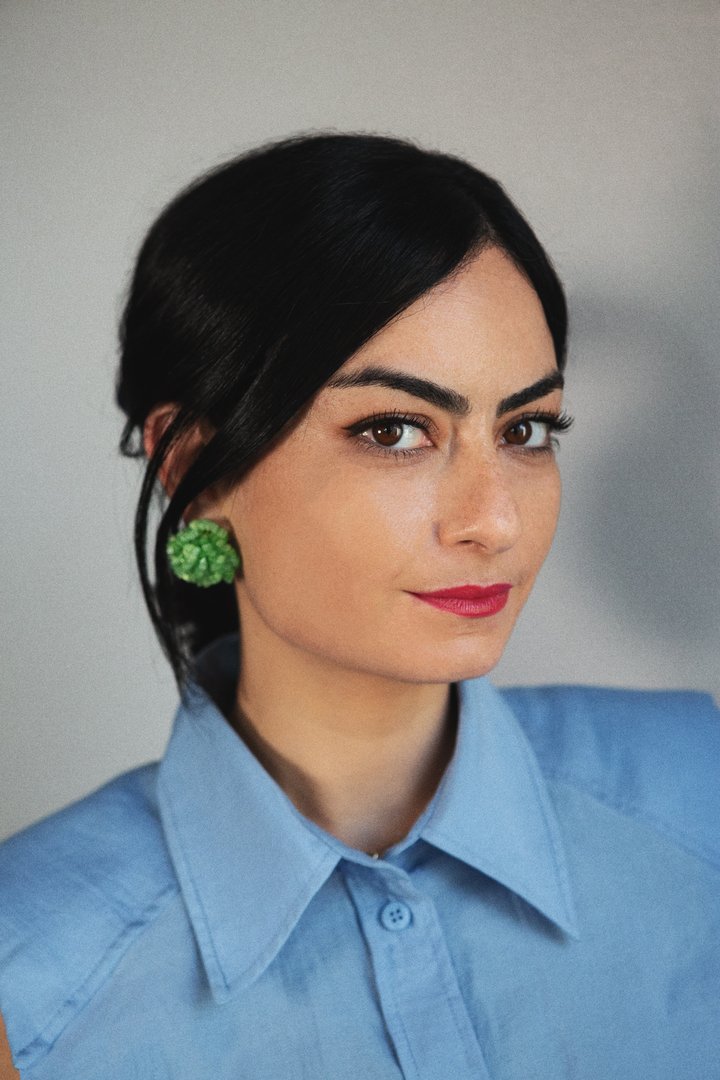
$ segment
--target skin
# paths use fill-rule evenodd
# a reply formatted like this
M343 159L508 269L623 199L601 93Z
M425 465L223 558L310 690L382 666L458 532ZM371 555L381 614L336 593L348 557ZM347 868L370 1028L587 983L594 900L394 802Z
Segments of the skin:
M13 1067L11 1052L10 1047L8 1042L2 1017L0 1017L0 1080L19 1080L20 1075Z
M467 395L473 406L468 416L456 417L404 391L380 387L322 388L299 420L231 491L209 489L186 510L185 521L205 516L228 528L243 556L243 573L234 580L242 628L237 696L230 722L301 812L344 842L368 852L382 851L403 837L431 798L453 753L457 721L454 682L487 674L498 661L552 543L559 512L561 484L554 452L532 453L518 438L518 418L527 411L560 412L562 391L558 389L497 419L498 402L556 371L556 356L540 302L530 284L501 251L489 247L457 275L430 291L358 351L338 371L346 374L374 362L430 379ZM513 584L504 610L485 618L469 618L438 610L409 594L472 583L483 585L501 582ZM351 436L344 428L375 413L398 409L427 419L429 433L409 425ZM161 478L170 492L210 429L199 427L169 459ZM150 454L174 408L171 403L156 408L145 427L145 449ZM426 449L412 457L399 458L362 448L366 445ZM535 425L532 443L548 442L546 428Z

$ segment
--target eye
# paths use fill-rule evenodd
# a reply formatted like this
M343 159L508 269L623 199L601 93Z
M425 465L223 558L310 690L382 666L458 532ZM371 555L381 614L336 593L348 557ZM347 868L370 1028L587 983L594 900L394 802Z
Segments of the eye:
M536 412L531 414L526 414L515 419L511 425L505 429L504 436L505 442L512 447L531 452L554 452L558 445L558 440L552 437L550 433L567 431L573 422L572 418L565 413L560 414Z
M392 412L370 416L346 429L355 438L363 449L395 457L404 457L421 453L428 447L422 444L420 432L428 433L430 425L426 418L412 414Z
M526 418L518 421L505 432L506 441L512 445L533 449L546 445L548 440L549 428L548 424L537 420Z

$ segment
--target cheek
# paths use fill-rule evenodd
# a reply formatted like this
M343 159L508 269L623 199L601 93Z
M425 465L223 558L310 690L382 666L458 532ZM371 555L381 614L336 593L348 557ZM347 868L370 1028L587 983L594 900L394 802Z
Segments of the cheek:
M283 511L281 519L273 524L266 519L265 536L253 529L251 549L247 552L246 598L265 623L281 640L344 663L380 670L387 664L394 671L399 662L394 652L398 640L404 641L412 627L398 623L398 590L407 584L414 526L403 511L404 505L355 486L349 498L346 484L333 491L327 484L322 498L294 503Z
M525 484L517 498L522 507L523 525L523 543L529 562L534 565L534 575L538 571L548 553L554 537L558 523L561 499L561 482L557 464L553 465L542 478L532 478Z
M292 487L291 477L273 488L272 497L267 487L246 511L253 522L245 544L246 582L255 602L267 609L282 604L289 613L291 606L307 616L308 604L314 604L330 618L334 604L340 612L352 608L355 617L362 617L363 608L368 609L376 586L378 595L402 577L411 549L425 518L420 499L402 495L398 485L363 484L357 476L349 490L347 477L328 475L318 489ZM286 493L300 490L304 493L291 500Z

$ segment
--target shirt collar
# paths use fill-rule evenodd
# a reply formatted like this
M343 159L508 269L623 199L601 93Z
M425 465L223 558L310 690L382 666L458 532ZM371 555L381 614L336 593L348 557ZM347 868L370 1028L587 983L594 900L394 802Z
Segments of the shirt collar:
M579 938L580 934L559 821L537 758L521 725L500 692L484 676L458 682L459 698L459 721L455 752L434 799L434 810L421 834L422 838L472 866L518 894L572 937Z
M195 661L195 682L185 686L168 747L159 769L158 792L161 817L170 852L215 1000L223 1001L256 980L280 950L311 900L343 857L371 866L378 865L371 857L348 846L303 816L222 715L233 698L237 679L238 635L234 632L211 643ZM432 801L395 852L421 838L512 889L573 937L579 936L558 821L534 754L520 725L498 691L484 677L458 682L458 727L455 751Z

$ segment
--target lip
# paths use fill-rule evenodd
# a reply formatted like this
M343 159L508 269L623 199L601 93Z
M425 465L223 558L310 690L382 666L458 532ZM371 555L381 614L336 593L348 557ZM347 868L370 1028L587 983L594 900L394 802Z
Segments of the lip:
M421 593L416 592L412 594L424 598L455 598L471 600L478 600L496 596L508 592L512 586L508 583L496 583L486 586L467 584L462 586Z
M498 613L506 604L511 586L507 583L500 583L487 586L475 586L469 585L427 593L410 593L415 597L435 607L457 615L468 617L487 617Z

